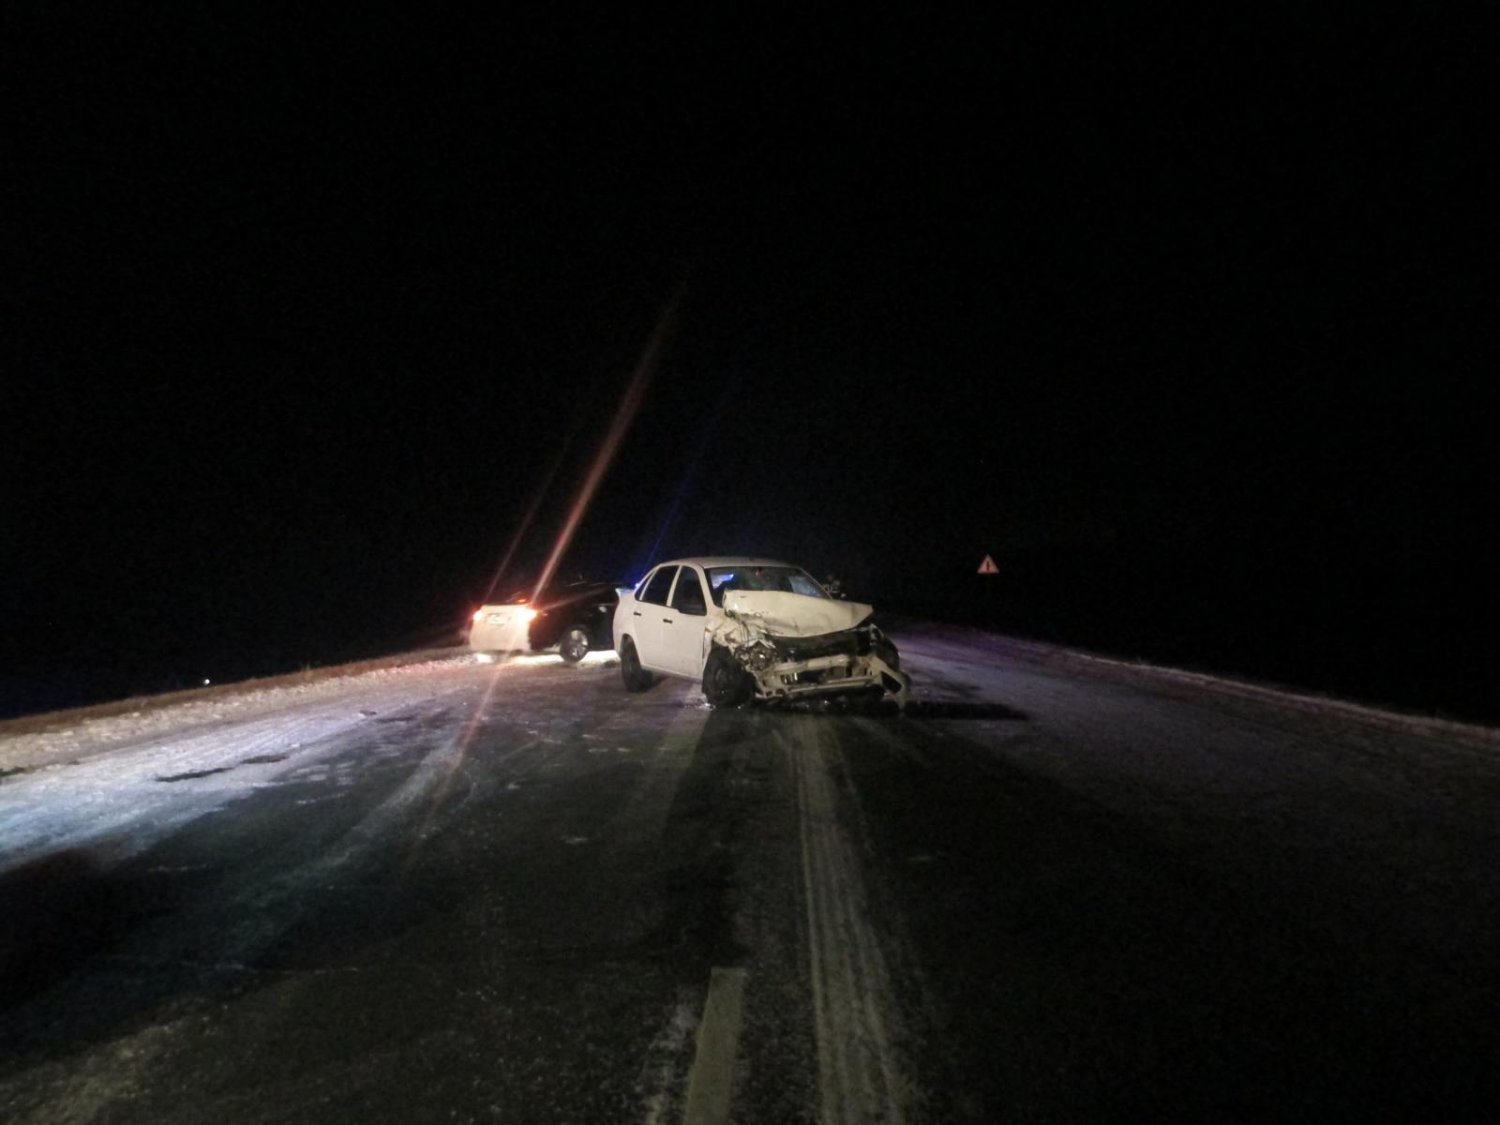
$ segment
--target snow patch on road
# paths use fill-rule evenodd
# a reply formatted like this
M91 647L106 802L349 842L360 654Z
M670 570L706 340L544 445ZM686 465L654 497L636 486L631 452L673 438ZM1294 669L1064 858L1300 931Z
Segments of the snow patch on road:
M241 723L266 713L346 698L355 717L375 718L401 710L388 691L429 682L435 673L471 665L469 658L461 656L343 675L328 676L303 683L263 686L247 685L241 690L219 689L200 698L178 699L165 703L144 698L134 710L100 715L96 707L68 713L0 724L0 777L181 733L189 729Z
M232 801L312 767L328 769L318 760L341 746L343 734L388 715L409 719L412 708L473 686L468 661L452 659L377 670L305 684L275 686L81 720L74 725L0 736L0 870L7 870L53 851L86 846L105 859L123 859Z

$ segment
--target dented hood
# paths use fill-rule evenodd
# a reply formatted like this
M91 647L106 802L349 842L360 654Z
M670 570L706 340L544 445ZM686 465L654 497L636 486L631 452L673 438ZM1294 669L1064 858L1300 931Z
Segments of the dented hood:
M813 637L851 629L865 621L873 612L873 607L867 604L777 591L754 591L743 590L726 592L722 606L730 614L755 623L773 636L796 637Z

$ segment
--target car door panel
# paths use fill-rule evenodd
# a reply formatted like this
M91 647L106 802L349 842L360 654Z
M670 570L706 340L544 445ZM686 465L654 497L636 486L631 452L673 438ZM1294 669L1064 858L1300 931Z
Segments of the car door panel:
M677 577L662 632L663 646L672 670L678 674L691 678L701 677L703 660L704 638L707 621L707 605L701 578L693 566L682 566Z
M656 672L672 672L673 668L669 662L670 652L664 632L669 626L667 622L670 613L667 602L678 567L673 564L659 567L643 584L631 607L630 619L626 627L634 638L638 657L642 666Z

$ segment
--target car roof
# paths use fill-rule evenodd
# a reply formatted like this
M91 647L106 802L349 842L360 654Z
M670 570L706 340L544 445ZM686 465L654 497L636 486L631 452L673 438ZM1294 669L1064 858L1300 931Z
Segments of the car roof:
M667 565L683 565L690 564L705 568L710 568L753 565L760 566L773 566L792 567L796 565L779 560L749 556L704 556L666 560L652 567Z

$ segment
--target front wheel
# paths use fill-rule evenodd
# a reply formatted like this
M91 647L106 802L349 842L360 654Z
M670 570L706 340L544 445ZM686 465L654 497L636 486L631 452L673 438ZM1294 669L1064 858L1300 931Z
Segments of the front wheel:
M705 697L710 706L715 708L739 706L748 701L753 693L753 680L726 648L716 644L712 649L705 664L703 679L703 689Z
M647 690L654 683L654 676L642 667L632 639L627 637L621 639L619 651L622 679L626 692L637 693Z
M588 632L580 626L574 625L564 630L559 642L559 653L564 661L571 664L575 664L582 660L590 650L590 641Z

